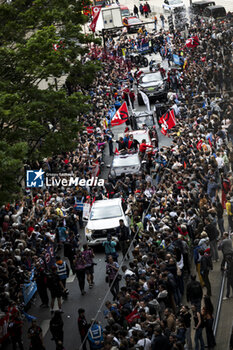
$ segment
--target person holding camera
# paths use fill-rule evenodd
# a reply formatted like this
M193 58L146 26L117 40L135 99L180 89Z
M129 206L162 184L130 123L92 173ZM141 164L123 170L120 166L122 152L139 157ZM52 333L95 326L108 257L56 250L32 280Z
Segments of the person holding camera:
M117 243L113 240L111 235L108 235L107 238L107 240L103 242L103 245L105 250L106 258L106 262L108 262L108 259L110 255L113 257L114 261L117 261L118 255L116 251L116 247Z

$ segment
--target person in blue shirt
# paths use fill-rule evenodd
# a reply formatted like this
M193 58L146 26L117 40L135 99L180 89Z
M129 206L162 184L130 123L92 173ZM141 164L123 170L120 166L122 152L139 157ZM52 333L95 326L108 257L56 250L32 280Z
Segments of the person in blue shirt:
M88 331L88 339L90 347L90 350L101 349L102 349L104 345L103 334L103 329L101 325L100 326L96 320L94 320L93 319L92 324Z

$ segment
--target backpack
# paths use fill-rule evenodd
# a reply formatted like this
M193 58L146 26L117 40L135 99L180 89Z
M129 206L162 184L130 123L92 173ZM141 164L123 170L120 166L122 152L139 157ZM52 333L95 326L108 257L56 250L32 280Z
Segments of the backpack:
M231 212L233 215L233 202L230 202L231 206Z

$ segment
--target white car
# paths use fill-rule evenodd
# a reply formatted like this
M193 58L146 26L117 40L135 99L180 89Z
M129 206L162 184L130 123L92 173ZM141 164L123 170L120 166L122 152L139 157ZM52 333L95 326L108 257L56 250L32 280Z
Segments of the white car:
M175 9L185 10L185 5L183 1L181 0L164 0L164 2L162 6L164 10L165 11L174 12Z
M110 175L113 177L119 177L123 174L127 175L131 174L135 174L139 172L141 166L139 157L137 153L132 153L134 154L115 154L112 163L110 171Z
M99 200L94 202L92 206L88 222L85 228L85 235L89 246L93 246L101 244L106 240L109 233L113 237L116 242L117 240L116 233L116 229L119 225L119 220L123 220L127 228L129 225L127 217L124 213L122 206L122 202L120 198L115 199Z

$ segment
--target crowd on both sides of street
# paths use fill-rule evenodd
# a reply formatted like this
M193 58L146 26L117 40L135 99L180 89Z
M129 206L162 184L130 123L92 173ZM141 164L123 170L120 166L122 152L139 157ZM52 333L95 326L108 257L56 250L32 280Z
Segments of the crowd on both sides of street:
M221 239L220 249L227 264L227 298L233 283L232 241L224 233L223 211L226 206L230 230L233 231L233 208L232 173L233 153L228 142L233 140L233 125L231 121L232 105L232 31L227 20L223 22L203 23L198 21L189 28L189 37L198 36L200 45L188 49L179 33L170 34L170 41L176 53L183 52L187 62L174 72L174 79L171 78L166 109L173 108L177 125L167 132L173 139L171 147L163 147L155 152L147 152L141 142L139 149L147 164L140 173L131 176L123 176L119 181L109 177L103 187L71 187L26 189L24 200L2 206L0 213L1 238L0 259L0 278L2 340L10 335L14 350L18 344L22 350L22 314L33 321L28 331L31 350L44 349L41 328L32 317L25 312L30 295L27 290L38 292L42 303L40 307L47 307L50 299L52 316L50 327L57 349L63 349L63 323L61 313L61 298L67 299L66 281L69 273L68 263L62 260L63 248L71 269L76 273L82 295L85 295L85 281L86 277L90 288L94 288L94 252L87 246L79 246L78 228L83 226L81 208L83 203L105 198L121 197L130 219L130 231L120 222L117 230L121 248L126 258L132 254L128 267L122 266L123 276L119 276L119 267L114 242L108 237L111 249L107 251L106 280L115 301L106 303L107 324L104 329L94 320L90 328L85 318L85 310L79 309L79 327L84 350L88 339L91 349L131 349L135 348L152 349L191 349L190 322L191 316L188 305L181 307L181 301L184 290L184 273L190 274L190 250L193 254L199 281L193 276L187 287L187 300L191 302L195 326L195 349L204 349L202 333L205 327L209 350L216 345L212 330L213 318L212 293L209 277L213 264L219 257L217 240ZM79 135L79 141L76 150L46 159L35 165L47 172L58 173L73 173L76 177L88 179L98 174L103 162L103 148L108 144L111 155L113 148L113 132L105 126L109 109L113 104L118 108L127 94L122 94L126 84L130 87L135 82L134 67L114 53L115 39L109 39L108 51L100 56L102 68L94 82L88 89L67 85L68 94L78 91L90 96L92 107L90 113L80 116L80 120L87 129ZM118 145L127 151L135 146L128 131ZM159 35L161 46L166 47L168 33L161 31ZM122 49L130 44L131 39L126 37L119 40ZM204 285L206 289L203 308L201 304ZM126 250L134 237L133 251ZM59 310L54 313L53 308L57 298ZM93 59L93 52L84 59ZM120 277L124 282L120 289ZM218 197L222 189L222 198Z

